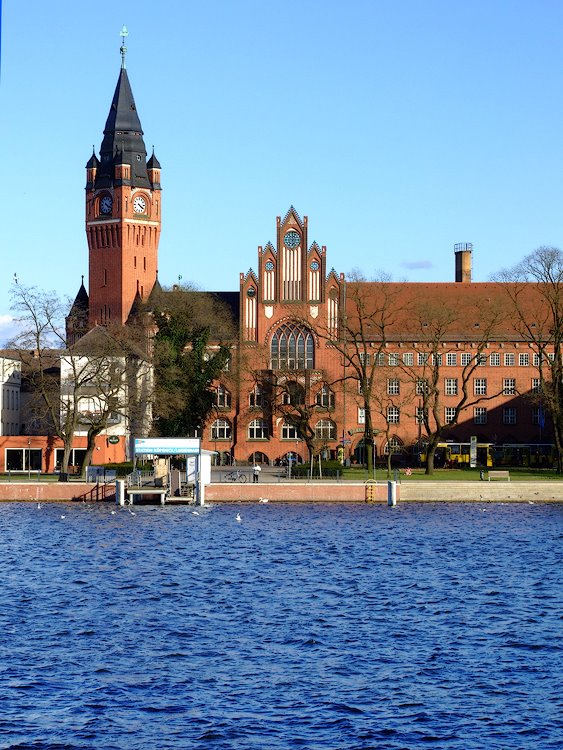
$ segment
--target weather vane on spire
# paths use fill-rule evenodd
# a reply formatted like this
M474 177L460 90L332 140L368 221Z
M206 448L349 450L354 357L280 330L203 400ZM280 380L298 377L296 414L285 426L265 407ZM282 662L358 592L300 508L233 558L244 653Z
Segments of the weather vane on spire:
M120 48L122 59L122 69L126 68L125 60L125 56L127 51L125 44L125 40L128 35L128 31L126 26L124 25L121 30L120 35L122 38L122 44Z

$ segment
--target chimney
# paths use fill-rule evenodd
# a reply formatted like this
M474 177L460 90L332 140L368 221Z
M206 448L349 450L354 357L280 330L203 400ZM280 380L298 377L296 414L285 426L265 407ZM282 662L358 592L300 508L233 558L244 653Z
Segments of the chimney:
M473 247L471 243L458 243L454 245L455 259L455 282L462 283L471 283L471 256Z

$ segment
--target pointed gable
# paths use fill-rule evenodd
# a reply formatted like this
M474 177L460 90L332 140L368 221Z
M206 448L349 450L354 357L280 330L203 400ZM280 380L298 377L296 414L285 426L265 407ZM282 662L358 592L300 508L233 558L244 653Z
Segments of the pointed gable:
M261 294L261 300L264 302L275 302L276 296L277 254L276 249L269 241L264 248L260 248L259 257L259 274Z

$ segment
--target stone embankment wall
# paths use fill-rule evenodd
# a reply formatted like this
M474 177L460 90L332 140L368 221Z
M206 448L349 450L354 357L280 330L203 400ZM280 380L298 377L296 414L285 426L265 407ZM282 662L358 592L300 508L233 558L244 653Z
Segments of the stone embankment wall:
M409 481L397 486L397 502L550 502L563 503L563 481L521 482L455 482ZM214 483L206 487L206 503L259 502L260 498L273 502L302 503L328 503L365 502L368 491L365 483L342 482L338 483L326 482L308 483L290 482L270 484ZM68 483L38 482L0 483L0 502L20 502L115 501L115 488L113 484L105 485L72 482ZM381 482L370 490L375 502L387 503L387 482Z
M0 502L59 502L78 501L93 502L107 500L115 500L115 485L110 484L106 485L74 482L65 483L51 482L12 482L0 483Z
M397 485L397 502L563 502L563 482L481 482L409 481ZM342 482L338 483L320 482L318 483L235 484L212 484L206 487L206 502L256 502L261 497L274 502L365 502L367 490L365 483ZM387 502L387 482L377 484L375 498L375 502Z

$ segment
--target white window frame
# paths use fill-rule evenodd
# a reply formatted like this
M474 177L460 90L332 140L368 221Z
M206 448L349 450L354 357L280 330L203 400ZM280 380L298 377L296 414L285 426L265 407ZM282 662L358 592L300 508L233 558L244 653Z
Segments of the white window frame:
M516 378L503 378L503 395L516 395Z
M456 416L456 408L454 407L445 407L445 423L447 424L451 424L454 420Z
M332 420L328 419L322 419L317 421L315 425L315 435L317 439L328 441L329 440L336 440L336 424Z
M474 424L487 424L487 418L488 416L486 407L474 407L474 415L473 420Z
M400 380L397 378L387 378L387 395L400 395Z
M223 418L221 418L214 421L211 426L211 441L222 440L230 440L232 436L232 427L230 421Z
M281 436L281 440L290 440L294 441L299 439L297 428L289 423L285 421L282 423Z
M399 407L395 406L388 406L387 409L387 422L390 424L400 424L400 412Z
M269 439L269 426L265 419L258 418L253 420L248 424L247 433L248 440L265 440Z
M218 408L223 408L227 409L231 408L232 399L230 391L223 385L221 383L216 390L216 404Z
M487 395L487 378L474 378L474 395Z
M450 396L458 396L458 378L445 378L445 395Z

